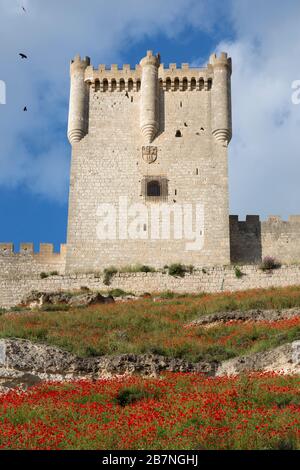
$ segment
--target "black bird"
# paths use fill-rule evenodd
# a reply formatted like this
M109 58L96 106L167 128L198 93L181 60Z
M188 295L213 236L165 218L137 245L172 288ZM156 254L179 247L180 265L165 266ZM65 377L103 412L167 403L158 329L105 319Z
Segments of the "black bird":
M24 6L22 6L23 11L26 13L26 10Z
M27 107L25 106L23 110L25 113L27 111Z
M19 53L19 55L21 58L22 59L27 59L28 58L25 54L21 53Z

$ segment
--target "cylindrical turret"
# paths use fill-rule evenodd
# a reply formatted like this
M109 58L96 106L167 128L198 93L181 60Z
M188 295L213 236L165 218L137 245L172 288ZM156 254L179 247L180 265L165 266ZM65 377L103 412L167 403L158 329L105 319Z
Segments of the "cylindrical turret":
M147 51L147 55L141 60L140 64L142 68L141 94L140 107L140 125L142 133L146 140L146 143L151 143L158 132L159 124L158 118L159 114L158 105L159 107L158 88L158 70L160 63L159 57L153 56L152 51Z
M217 140L226 145L230 142L232 135L231 95L231 82L232 64L226 53L222 52L219 59L214 53L210 58L210 64L212 65L214 73L213 83L211 93L211 103L212 125L212 132Z
M78 55L71 61L70 70L71 81L70 92L69 110L68 129L68 138L71 144L78 142L86 135L88 127L88 110L89 96L88 85L84 82L85 70L90 64L90 59L87 57L81 60L80 56Z

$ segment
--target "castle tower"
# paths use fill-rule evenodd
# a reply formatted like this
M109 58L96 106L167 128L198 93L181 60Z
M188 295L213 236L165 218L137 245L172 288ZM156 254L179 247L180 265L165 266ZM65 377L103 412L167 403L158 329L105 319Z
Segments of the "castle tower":
M90 65L90 60L87 56L83 61L78 54L72 61L70 67L71 84L70 89L69 114L68 125L68 138L71 144L78 142L86 135L88 128L88 108L89 92L87 84L85 82L85 70Z
M186 63L179 66L173 63L166 66L149 50L145 57L133 68L126 64L121 67L115 64L108 67L102 64L96 70L87 59L81 60L78 55L71 64L71 85L68 135L72 147L66 268L69 273L99 271L106 267L142 264L158 268L175 263L199 266L222 265L230 263L228 196L228 144L231 138L231 108L230 87L231 61L224 52L219 57L212 55L206 68L192 68ZM198 224L202 216L202 225Z

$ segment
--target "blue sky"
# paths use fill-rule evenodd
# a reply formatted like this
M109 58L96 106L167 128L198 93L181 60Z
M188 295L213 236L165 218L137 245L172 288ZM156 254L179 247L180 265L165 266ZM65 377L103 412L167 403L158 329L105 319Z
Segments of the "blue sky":
M0 79L7 83L7 104L0 106L0 241L13 241L18 248L19 242L33 241L37 249L39 242L52 242L57 247L66 240L68 186L71 149L66 137L69 85L69 61L75 54L90 55L94 67L101 63L128 63L135 65L149 48L160 53L164 64L171 62L201 64L215 51L227 50L233 59L233 139L230 149L229 167L230 185L230 212L243 217L247 214L259 214L264 218L269 214L287 215L300 213L299 152L300 107L291 103L292 82L300 79L300 1L286 0L283 5L280 0L225 0L154 0L147 2L136 0L116 0L110 3L102 0L0 0L0 46L1 58ZM29 61L20 61L18 52L28 53ZM28 108L27 114L21 111L26 104ZM21 5L25 6L27 13L22 12Z

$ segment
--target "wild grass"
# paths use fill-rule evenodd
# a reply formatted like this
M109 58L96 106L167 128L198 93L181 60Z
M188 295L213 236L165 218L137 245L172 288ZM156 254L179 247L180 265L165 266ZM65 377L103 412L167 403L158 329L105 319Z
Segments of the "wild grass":
M52 311L27 311L0 315L0 337L4 338L17 337L58 346L80 356L115 355L130 353L142 354L150 352L170 357L177 357L192 361L219 361L251 352L266 350L288 342L300 339L300 319L290 321L286 320L272 324L264 322L243 324L237 323L222 325L207 329L201 327L185 328L186 324L200 316L220 311L281 308L300 307L300 287L261 290L254 290L235 293L187 295L177 296L171 293L166 293L161 300L155 302L150 298L125 303L107 304L85 308L72 308L67 311L63 309Z

